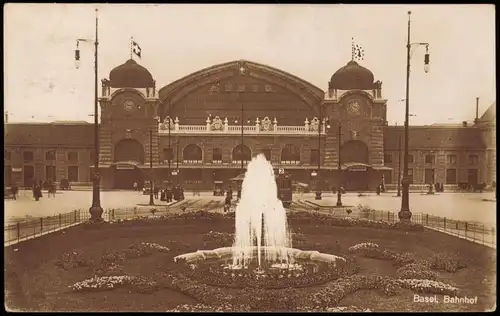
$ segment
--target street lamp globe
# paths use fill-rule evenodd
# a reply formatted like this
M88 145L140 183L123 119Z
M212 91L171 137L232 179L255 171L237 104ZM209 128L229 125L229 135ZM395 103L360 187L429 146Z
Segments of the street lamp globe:
M75 51L75 65L76 69L79 69L80 65L80 50L78 48L78 41L77 43L77 49Z
M424 72L427 73L429 72L430 68L430 58L428 53L426 53L424 59Z

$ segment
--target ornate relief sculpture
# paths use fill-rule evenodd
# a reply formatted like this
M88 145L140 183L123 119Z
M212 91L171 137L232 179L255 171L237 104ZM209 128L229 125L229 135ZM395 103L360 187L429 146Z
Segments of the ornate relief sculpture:
M319 122L320 123L318 118L316 117L314 117L311 121L309 126L309 130L312 131L318 131L319 129L319 124L320 126Z
M168 130L169 126L169 120L170 122L170 130L173 130L174 128L174 123L172 119L168 117L165 117L164 121L160 124L160 130Z
M268 116L261 120L261 130L264 131L272 131L272 123Z
M217 115L213 120L211 126L211 130L214 131L223 131L223 122Z

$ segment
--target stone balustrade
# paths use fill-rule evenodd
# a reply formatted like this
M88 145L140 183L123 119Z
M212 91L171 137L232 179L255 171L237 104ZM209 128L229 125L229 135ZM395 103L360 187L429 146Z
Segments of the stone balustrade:
M324 118L321 122L316 116L310 120L306 118L303 126L279 126L276 117L272 120L267 117L261 119L257 118L252 126L248 123L243 126L239 124L230 125L227 118L222 119L218 117L207 117L205 125L181 125L178 116L174 120L167 117L163 122L159 123L159 134L168 134L170 129L170 134L216 134L220 133L221 135L230 134L241 134L243 129L243 134L267 134L306 135L317 135L319 128L324 136L326 132L326 124Z

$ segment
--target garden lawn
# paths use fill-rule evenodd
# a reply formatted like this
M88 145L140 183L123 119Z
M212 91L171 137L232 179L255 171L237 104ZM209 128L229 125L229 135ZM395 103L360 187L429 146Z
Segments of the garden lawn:
M107 254L128 249L133 245L144 243L152 243L169 248L169 251L152 251L144 256L125 258L117 275L141 276L155 281L159 274L177 271L177 265L172 258L180 254L205 249L209 246L203 238L210 231L230 233L234 232L234 219L193 218L180 220L155 220L107 224L92 229L84 225L57 232L4 248L6 305L11 310L48 311L169 311L180 305L207 304L194 295L182 293L174 287L162 286L145 294L127 286L100 292L75 292L69 287L77 282L91 278L95 273L95 269ZM478 305L413 303L413 291L406 289L400 290L397 296L385 296L376 290L361 290L345 295L336 306L354 306L375 311L479 311L490 310L495 306L496 288L496 252L484 246L431 230L408 232L392 229L329 226L313 220L304 221L291 219L289 223L292 231L301 234L306 238L296 247L305 250L313 250L342 256L353 255L348 248L360 243L371 242L394 253L411 253L416 260L429 260L438 253L456 253L466 267L455 272L438 271L438 280L458 288L461 296L478 297ZM360 277L377 275L397 278L397 268L392 261L366 257L355 253ZM82 266L64 269L56 265L63 255L72 253L85 259ZM321 290L329 284L324 284L300 289L305 296ZM229 295L236 292L232 289L220 288ZM258 306L261 311L267 310L267 306ZM283 305L282 310L286 311L287 307ZM221 303L214 301L213 306Z

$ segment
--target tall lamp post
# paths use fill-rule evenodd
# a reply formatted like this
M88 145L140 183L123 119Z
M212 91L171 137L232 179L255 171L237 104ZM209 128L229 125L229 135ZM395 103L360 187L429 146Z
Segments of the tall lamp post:
M322 186L320 174L321 166L321 133L323 129L324 129L326 133L326 129L331 127L328 124L328 118L324 119L321 114L320 112L320 118L318 122L318 161L317 172L311 174L317 176L317 185L316 189L315 198L317 200L321 200L322 198Z
M398 161L398 172L397 193L397 197L400 197L401 195L401 163L402 157L401 146L402 138L400 134L399 138L398 151L399 156Z
M169 114L167 118L168 120L168 172L168 178L170 181L171 175L171 159L173 158L171 144L171 116L170 105L169 108Z
M94 71L94 83L95 87L94 96L94 167L93 190L92 205L89 210L91 217L90 221L99 222L103 220L102 217L103 209L100 202L100 189L99 185L100 181L99 166L99 136L98 97L98 21L98 9L95 8L96 16L94 48L94 62L95 66ZM80 67L80 57L79 42L92 42L92 40L84 39L77 39L77 46L75 52L75 65L77 69Z
M244 104L242 100L241 103L241 152L241 173L243 173L244 167L243 155L244 137ZM239 95L238 93L238 97L239 99Z
M152 147L153 137L153 132L151 129L149 132L149 149L150 175L150 188L149 201L149 205L152 206L156 204L154 204L153 193L154 188L153 185L153 156L152 152L153 146Z
M341 208L342 204L342 192L341 188L342 182L341 157L341 153L340 155L341 149L341 145L342 127L341 123L339 123L338 128L338 164L337 168L338 174L338 180L337 197L337 201L336 206Z
M411 29L411 11L408 11L408 20L407 51L406 83L405 118L405 130L404 135L405 139L404 146L404 162L402 186L402 202L401 209L398 215L401 222L409 222L412 216L409 204L409 180L408 176L409 134L409 93L410 71L411 48L413 47L426 46L426 53L424 59L424 70L427 74L429 70L429 55L428 51L429 43L410 43Z
M176 143L176 170L174 171L172 171L172 175L174 175L176 180L176 184L180 183L179 182L178 178L179 174L179 141L177 138Z

